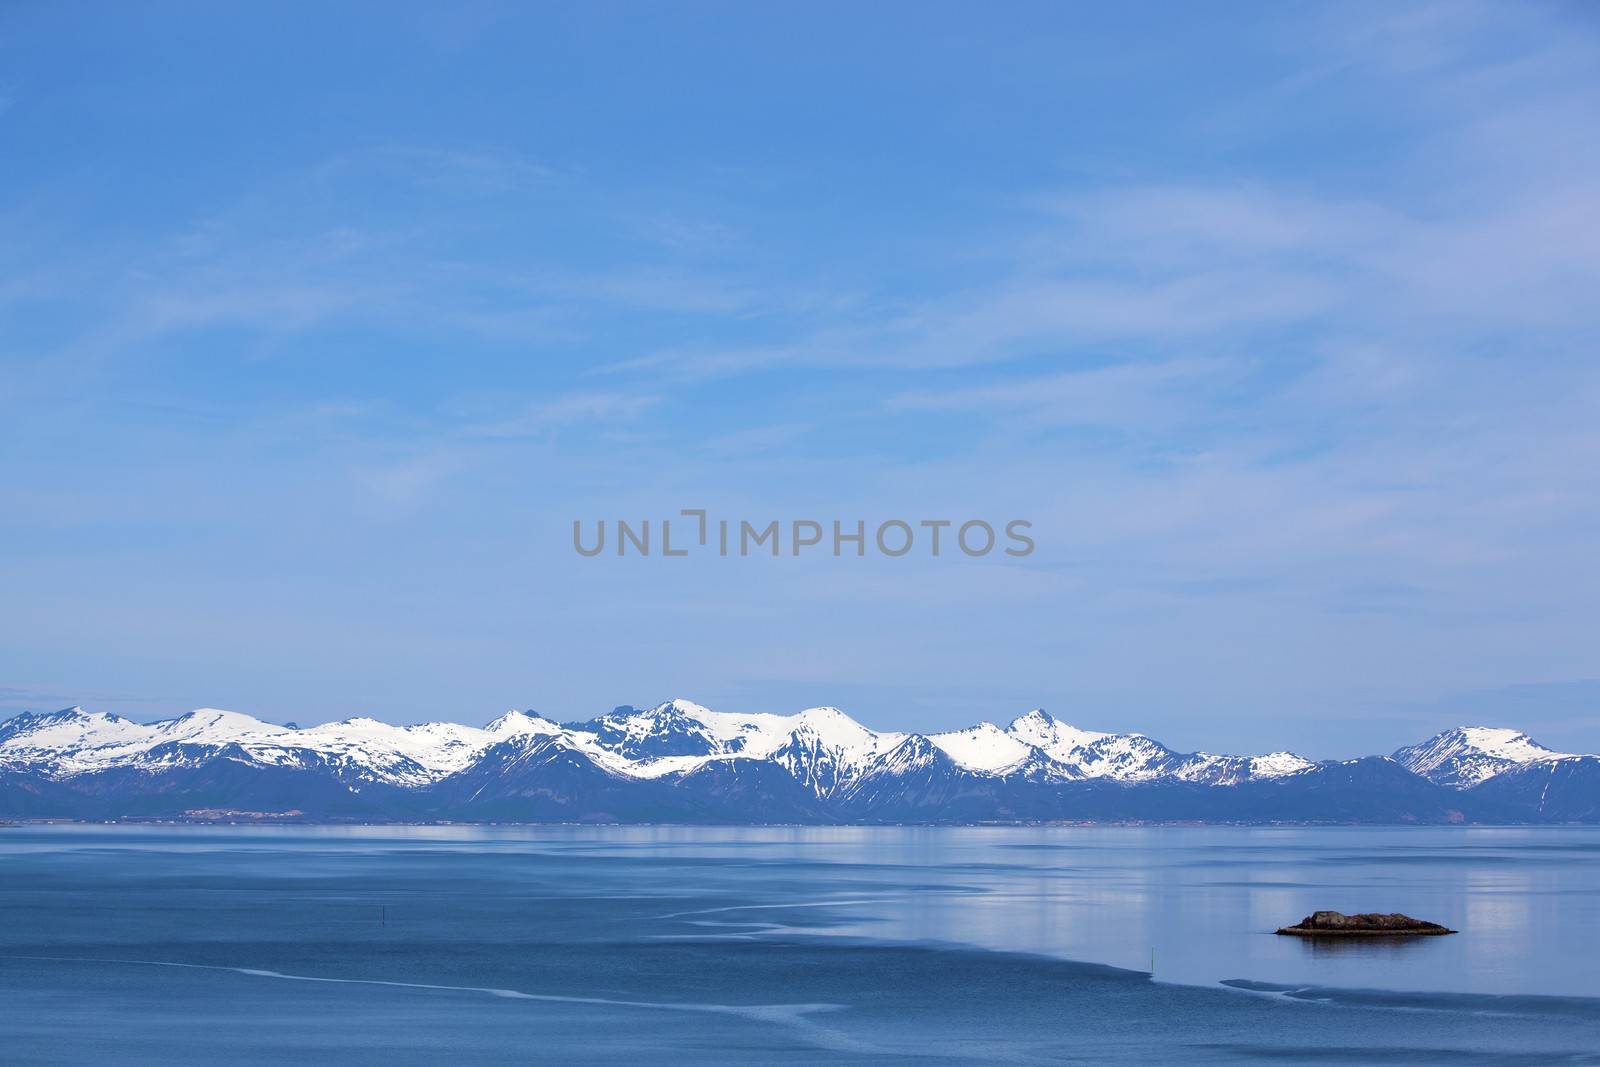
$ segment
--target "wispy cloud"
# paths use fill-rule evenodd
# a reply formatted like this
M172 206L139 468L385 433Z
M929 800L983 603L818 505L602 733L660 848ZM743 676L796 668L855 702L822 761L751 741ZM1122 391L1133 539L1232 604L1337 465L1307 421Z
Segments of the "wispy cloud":
M632 419L661 403L662 396L601 391L581 391L525 402L506 418L471 425L466 432L474 437L511 438L545 435L557 430L578 425L585 426Z
M910 390L888 398L884 407L891 412L975 413L1048 425L1099 425L1134 431L1143 426L1160 425L1164 434L1181 430L1180 423L1197 409L1196 394L1209 385L1208 393L1214 393L1215 379L1237 373L1229 364L1219 361L1193 360L1158 363L1116 364L1001 382L932 390Z

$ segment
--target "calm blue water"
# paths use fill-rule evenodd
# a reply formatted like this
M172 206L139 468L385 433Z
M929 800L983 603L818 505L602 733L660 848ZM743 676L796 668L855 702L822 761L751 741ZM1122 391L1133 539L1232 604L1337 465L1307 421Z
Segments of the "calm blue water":
M1600 1063L1600 829L1145 829L249 828L27 827L0 829L0 1063L533 1063L904 1063L928 1061L1032 1063ZM1463 930L1455 937L1323 949L1270 931L1319 907L1410 912Z

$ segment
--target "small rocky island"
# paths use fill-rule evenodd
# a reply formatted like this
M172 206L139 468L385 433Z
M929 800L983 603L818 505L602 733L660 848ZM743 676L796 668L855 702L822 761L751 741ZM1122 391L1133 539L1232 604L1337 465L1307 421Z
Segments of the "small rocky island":
M1417 919L1398 913L1367 913L1348 915L1335 911L1317 911L1301 920L1298 924L1277 929L1276 934L1309 937L1416 936L1453 934L1457 932L1438 924Z

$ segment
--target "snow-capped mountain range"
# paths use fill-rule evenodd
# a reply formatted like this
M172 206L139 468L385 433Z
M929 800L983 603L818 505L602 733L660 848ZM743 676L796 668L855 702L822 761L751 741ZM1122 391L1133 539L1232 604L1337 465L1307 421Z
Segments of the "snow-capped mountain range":
M403 787L424 786L465 770L488 748L514 738L556 738L602 768L622 777L652 779L689 772L713 760L772 760L802 779L823 764L834 773L815 784L820 796L836 791L869 771L914 734L872 732L835 707L816 707L792 715L719 713L680 698L649 709L622 707L588 722L562 725L531 712L512 711L481 728L439 722L395 727L369 717L306 728L272 724L240 713L206 708L151 725L76 708L41 716L20 716L0 726L0 763L28 766L58 779L119 767L154 769L204 759L213 749L266 766L332 766L356 777ZM1294 773L1314 765L1288 752L1248 757L1175 752L1143 735L1084 732L1035 709L1003 728L987 721L963 730L927 735L925 739L966 772L1003 776L1030 768L1068 780L1094 778L1143 783L1162 777L1217 784Z
M79 708L0 721L0 817L109 817L790 822L1117 820L1334 821L1566 821L1600 819L1600 758L1550 751L1513 729L1456 728L1386 757L1316 763L1287 752L1243 756L1177 752L1142 734L1100 733L1072 727L1037 708L1009 722L927 735L871 731L835 707L810 708L793 715L717 712L683 699L644 709L625 706L590 721L560 724L532 712L513 711L480 728L449 723L395 726L368 717L298 729L212 708L149 724Z

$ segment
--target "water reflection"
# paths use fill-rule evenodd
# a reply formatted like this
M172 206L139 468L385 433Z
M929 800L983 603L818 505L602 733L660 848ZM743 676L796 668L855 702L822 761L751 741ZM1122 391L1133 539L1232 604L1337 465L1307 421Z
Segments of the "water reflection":
M1389 936L1369 935L1358 937L1287 937L1283 939L1297 943L1302 953L1311 959L1352 958L1391 961L1397 959L1402 953L1423 951L1424 942L1438 940L1438 936L1398 935Z
M1148 970L1153 948L1160 980L1204 984L1235 978L1332 986L1495 993L1530 992L1600 996L1600 969L1592 966L1600 922L1600 829L1588 828L941 828L449 827L318 828L36 827L0 833L0 869L13 856L118 875L159 877L182 856L187 870L211 876L242 872L261 885L321 884L379 870L427 887L427 894L383 901L393 907L441 907L470 878L534 900L634 900L675 924L671 936L804 934L912 942L953 942ZM1463 931L1453 936L1400 940L1325 941L1276 936L1272 931L1319 910L1405 912ZM96 937L120 919L104 894L84 902ZM380 894L363 886L350 891L349 908L369 908ZM572 914L574 937L587 930L581 908Z

